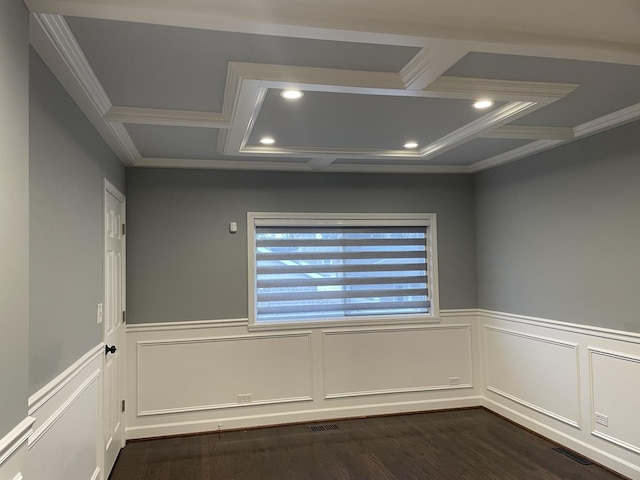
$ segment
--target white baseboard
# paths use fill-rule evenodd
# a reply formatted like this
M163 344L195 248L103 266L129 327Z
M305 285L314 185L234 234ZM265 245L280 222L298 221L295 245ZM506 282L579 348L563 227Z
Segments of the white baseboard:
M462 408L478 407L482 405L482 398L475 396L432 400L361 405L336 408L322 408L310 410L274 413L269 414L226 417L222 420L215 419L192 421L160 423L150 425L127 427L127 439L134 439L202 432L212 432L218 430L218 425L222 424L221 431L238 429L310 422L392 414L410 413Z

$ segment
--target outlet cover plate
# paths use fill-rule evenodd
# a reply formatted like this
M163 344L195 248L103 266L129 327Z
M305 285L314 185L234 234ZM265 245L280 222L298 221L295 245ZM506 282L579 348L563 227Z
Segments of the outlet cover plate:
M606 427L608 427L608 416L602 414L596 413L595 414L595 421L596 423Z

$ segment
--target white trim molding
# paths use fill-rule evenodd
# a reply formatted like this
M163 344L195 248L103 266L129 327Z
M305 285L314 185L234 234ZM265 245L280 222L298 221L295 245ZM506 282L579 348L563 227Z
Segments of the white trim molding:
M231 127L230 119L223 113L174 110L132 107L112 106L103 117L109 122L114 122L138 124L180 126L201 127L218 129Z
M101 368L96 368L82 383L60 406L57 410L38 427L29 438L29 449L32 449L35 444L53 427L55 423L59 421L78 399L82 395L83 395L89 386L101 378L102 371Z
M640 333L627 331L618 330L582 324L571 323L558 320L544 318L482 309L476 310L478 316L491 319L496 319L536 326L546 327L552 329L587 335L615 340L640 344Z
M468 49L461 45L451 42L440 45L435 45L421 49L410 62L405 65L399 73L405 88L411 90L422 90L427 88L463 57L468 53Z
M553 140L571 140L574 136L574 129L569 127L549 127L510 125L506 125L486 132L480 137L485 138L508 139Z
M28 399L28 408L29 415L34 415L41 407L75 378L91 363L96 359L101 357L104 352L104 343L101 342L85 354L51 381L39 390Z
M17 451L25 444L27 443L29 437L33 431L32 427L35 421L35 418L28 416L17 425L0 440L0 467Z
M142 333L166 331L177 330L185 331L215 328L230 327L244 327L248 326L248 318L239 318L235 319L227 319L209 320L189 321L167 322L146 323L136 324L126 324L126 333Z

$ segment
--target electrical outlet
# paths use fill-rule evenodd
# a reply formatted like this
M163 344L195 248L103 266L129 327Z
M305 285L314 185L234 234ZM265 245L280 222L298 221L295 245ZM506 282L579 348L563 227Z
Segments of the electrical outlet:
M97 306L97 324L101 324L103 322L104 312L103 303L99 303Z
M596 423L606 427L608 427L608 416L602 414L596 413L595 414L595 419Z
M240 394L238 395L237 396L237 402L241 404L251 403L252 399L252 394Z
M460 377L450 377L449 380L449 385L459 385L460 383Z

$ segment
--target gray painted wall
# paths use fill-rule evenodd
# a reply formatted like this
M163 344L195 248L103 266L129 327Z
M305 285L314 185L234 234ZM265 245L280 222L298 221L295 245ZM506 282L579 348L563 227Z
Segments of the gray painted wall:
M640 142L640 121L579 141L515 163L484 172L476 177L476 220L479 304L481 308L630 331L640 332L640 319L637 306L640 283Z
M2 231L0 240L0 439L27 416L28 299L28 244L29 234L28 175L29 155L28 132L29 95L28 86L28 13L22 2L17 0L5 0L0 3L0 106L0 198L0 219Z
M140 323L208 319L238 318L247 316L247 266L246 211L373 212L437 212L438 222L440 301L443 309L476 307L474 210L472 177L463 175L437 175L427 176L282 173L270 172L237 172L143 169L127 169L128 236L127 241L127 315L129 323ZM238 221L239 231L235 236L228 233L229 221Z
M123 192L125 169L35 52L31 49L30 60L30 235L30 315L29 338L29 393L34 393L102 340L102 326L96 323L97 304L103 301L102 178L106 177Z

